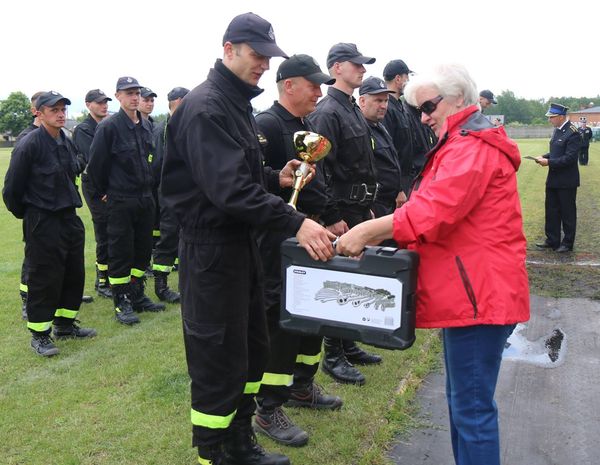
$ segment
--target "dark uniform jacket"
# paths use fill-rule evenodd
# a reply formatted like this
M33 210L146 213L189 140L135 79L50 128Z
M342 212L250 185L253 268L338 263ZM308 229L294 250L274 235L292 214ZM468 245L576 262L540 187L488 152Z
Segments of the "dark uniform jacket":
M89 162L90 154L90 150L94 135L98 124L92 116L88 114L87 118L76 126L73 133L73 141L79 151L83 156L87 164Z
M23 218L28 207L32 206L42 210L54 212L81 207L82 203L75 181L78 172L77 151L73 143L60 130L58 143L42 126L37 130L33 131L21 140L12 153L9 167L6 174L3 195L4 201L8 209L16 218Z
M256 116L256 121L259 129L266 139L266 147L264 148L265 164L276 170L281 170L287 162L293 159L298 159L294 144L294 133L298 131L310 131L311 127L306 119L299 118L293 115L276 101L272 107ZM311 180L301 191L298 200L297 206L299 210L309 215L321 215L324 211L328 202L322 170L318 165L315 179ZM280 195L287 203L292 193L292 188L281 191Z
M90 150L90 157L87 169L88 177L100 195L108 194L109 196L130 197L151 196L155 180L153 172L154 167L152 154L153 148L152 134L150 123L138 114L139 124L135 124L121 108L119 112L101 121L96 130Z
M310 124L314 127L316 132L326 137L331 143L332 147L328 156L324 158L324 167L326 181L338 206L347 206L358 205L370 207L376 190L376 171L370 135L368 126L353 97L333 87L329 87L327 96L318 103L315 111L308 117ZM339 215L337 221L343 219Z
M546 188L574 188L579 186L580 182L578 164L578 158L581 147L581 137L577 129L571 122L567 121L561 128L556 128L550 141L550 151L543 156L549 160Z
M384 216L393 212L396 204L395 200L397 196L402 189L401 180L402 170L392 138L386 128L382 123L375 123L369 122L369 127L371 135L373 139L373 144L377 174L378 191L377 196L373 205L373 211L377 217Z
M402 101L391 94L389 98L388 108L383 123L392 138L394 147L398 155L402 172L405 175L410 175L413 164L413 139L411 123L409 114Z
M207 80L190 92L172 116L167 127L167 149L163 166L161 191L165 204L172 209L182 227L184 236L191 234L201 239L209 236L211 241L228 242L228 232L239 233L250 228L269 228L284 231L293 237L301 226L304 216L285 204L280 197L269 194L265 188L267 184L273 188L279 185L277 173L263 167L263 159L250 100L262 92L258 87L250 86L242 81L225 66L221 60L217 60L214 69L210 70Z
M39 128L39 126L37 126L32 122L29 126L22 130L17 136L15 142L15 146L28 134L34 130Z
M582 147L589 147L590 143L591 138L592 140L593 134L591 128L587 127L585 128L579 128L579 133L581 134L582 140Z
M426 161L424 156L437 144L437 139L431 128L427 125L421 122L421 113L414 107L404 101L403 104L409 117L413 139L412 147L413 153L412 159L413 161L412 173L411 174L413 178L421 171Z

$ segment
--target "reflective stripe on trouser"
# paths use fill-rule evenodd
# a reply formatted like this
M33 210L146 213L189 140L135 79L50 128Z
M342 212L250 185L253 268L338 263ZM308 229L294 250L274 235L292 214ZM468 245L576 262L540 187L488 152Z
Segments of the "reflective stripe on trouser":
M247 234L238 233L235 242L224 244L217 243L201 244L182 241L180 248L182 259L180 281L184 338L191 388L192 410L197 413L193 418L193 446L207 446L224 440L231 421L250 420L255 408L254 396L258 389L268 357L267 333L263 302L262 272L255 245Z
M83 223L74 211L55 213L46 212L30 207L27 211L24 219L25 247L28 281L27 311L28 315L28 329L37 332L49 332L48 321L58 323L70 321L80 307L85 278L84 261L84 249L85 235Z
M312 384L321 358L321 352L322 338L318 336L304 336L283 331L278 324L279 309L278 305L274 305L268 309L269 322L270 357L257 398L259 405L268 409L274 408L282 405L289 399L291 386Z
M154 201L152 197L125 198L116 198L109 196L108 201L108 220L107 224L108 240L108 261L109 283L114 284L127 284L123 282L117 283L113 280L131 276L132 269L145 270L150 262L152 247L152 232L154 217Z

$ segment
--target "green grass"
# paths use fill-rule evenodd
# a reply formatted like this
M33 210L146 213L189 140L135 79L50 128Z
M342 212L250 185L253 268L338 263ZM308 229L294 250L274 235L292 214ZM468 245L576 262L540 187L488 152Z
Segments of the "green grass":
M94 303L82 306L81 319L84 325L96 328L100 334L94 340L58 342L61 354L49 360L38 357L29 349L29 334L20 318L20 303L18 288L23 251L21 223L9 214L2 203L0 207L0 234L4 241L0 253L0 402L0 464L5 465L163 465L195 463L195 451L190 447L189 386L182 340L179 308L171 305L164 314L141 314L142 324L126 328L113 321L111 302L97 297ZM317 381L328 391L341 396L346 404L340 412L326 412L288 409L289 415L311 435L309 446L299 449L280 447L261 436L260 442L270 450L278 450L289 455L295 465L385 465L385 452L393 436L414 427L414 395L423 377L438 365L440 346L436 331L419 331L415 347L401 352L374 350L384 356L383 366L363 368L368 383L363 387L337 385L319 373ZM599 209L600 144L594 144L591 151L591 164L582 170L582 187L579 192L578 258L598 259ZM585 295L594 278L597 290L597 268L581 268L565 264L549 267L529 267L533 293L553 295L558 282L560 295ZM525 159L519 176L527 239L532 243L543 236L543 205L545 170ZM86 206L79 211L86 226L86 293L93 294L94 241L89 213ZM548 141L521 141L523 155L545 152ZM10 151L0 148L0 175L5 175ZM531 257L549 257L530 248Z

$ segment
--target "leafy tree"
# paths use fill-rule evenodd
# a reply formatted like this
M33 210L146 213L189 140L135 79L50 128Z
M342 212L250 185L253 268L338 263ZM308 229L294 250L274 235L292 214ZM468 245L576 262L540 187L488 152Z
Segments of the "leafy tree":
M74 119L79 123L83 122L87 117L89 115L89 111L87 110L83 110L81 114Z
M31 104L30 100L24 93L17 91L10 94L7 99L0 102L0 133L5 133L16 137L17 135L31 123L32 117L30 110Z

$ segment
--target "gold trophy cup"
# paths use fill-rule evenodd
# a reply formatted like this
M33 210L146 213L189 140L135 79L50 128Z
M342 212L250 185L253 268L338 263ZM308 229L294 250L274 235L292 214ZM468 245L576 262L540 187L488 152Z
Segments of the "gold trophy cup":
M328 139L321 135L310 131L299 131L294 133L294 145L298 156L302 161L301 165L294 173L294 177L293 192L288 203L291 206L295 209L297 209L296 205L299 193L311 176L310 165L315 163L325 157L329 152L331 148L331 144Z

